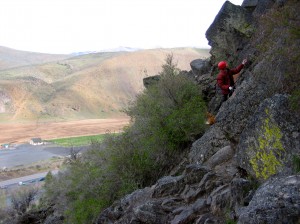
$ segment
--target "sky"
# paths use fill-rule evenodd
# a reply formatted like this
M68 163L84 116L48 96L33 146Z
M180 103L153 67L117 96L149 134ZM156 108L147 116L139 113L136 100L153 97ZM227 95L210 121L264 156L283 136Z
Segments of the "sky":
M190 47L209 48L205 33L213 21L223 4L226 0L0 0L0 45L19 50L46 53L65 54L88 51L101 51L121 47L139 48L144 49L159 48ZM244 0L230 0L233 4L241 5Z

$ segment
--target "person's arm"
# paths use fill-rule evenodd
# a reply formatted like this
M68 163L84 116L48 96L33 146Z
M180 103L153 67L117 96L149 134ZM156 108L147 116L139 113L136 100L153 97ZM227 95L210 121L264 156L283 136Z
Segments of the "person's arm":
M247 59L245 59L241 62L243 63L241 64L237 67L233 69L232 69L229 71L233 74L236 74L240 72L243 68L246 63L247 63Z
M230 73L233 74L237 74L238 73L243 69L244 65L242 64L239 65L239 66L235 68L230 70Z

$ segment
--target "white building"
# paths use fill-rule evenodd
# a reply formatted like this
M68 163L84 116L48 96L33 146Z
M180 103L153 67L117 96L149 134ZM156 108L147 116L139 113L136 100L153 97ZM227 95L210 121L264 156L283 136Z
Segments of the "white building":
M42 139L40 138L32 138L29 143L32 145L42 145L43 143Z

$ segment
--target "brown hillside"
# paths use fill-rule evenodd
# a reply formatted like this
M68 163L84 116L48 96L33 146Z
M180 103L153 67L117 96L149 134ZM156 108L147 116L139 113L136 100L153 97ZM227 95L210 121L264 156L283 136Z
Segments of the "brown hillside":
M92 54L34 66L29 66L0 72L0 120L22 120L51 119L67 120L94 118L105 118L120 115L121 111L128 103L128 101L133 100L138 92L142 91L143 87L143 77L155 75L159 73L167 55L172 53L181 70L190 70L190 62L195 59L209 56L208 49L202 52L195 49L183 48L181 49L162 49L146 50L127 53L125 52Z

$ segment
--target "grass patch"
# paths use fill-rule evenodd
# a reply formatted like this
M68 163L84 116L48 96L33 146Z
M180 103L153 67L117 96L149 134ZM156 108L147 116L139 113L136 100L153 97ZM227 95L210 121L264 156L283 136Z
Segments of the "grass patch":
M84 146L89 145L93 142L97 141L98 142L102 142L106 134L99 134L101 135L83 136L75 137L56 139L48 140L48 142L51 142L57 145L65 147L80 146Z
M0 208L5 208L6 206L6 190L0 189Z

